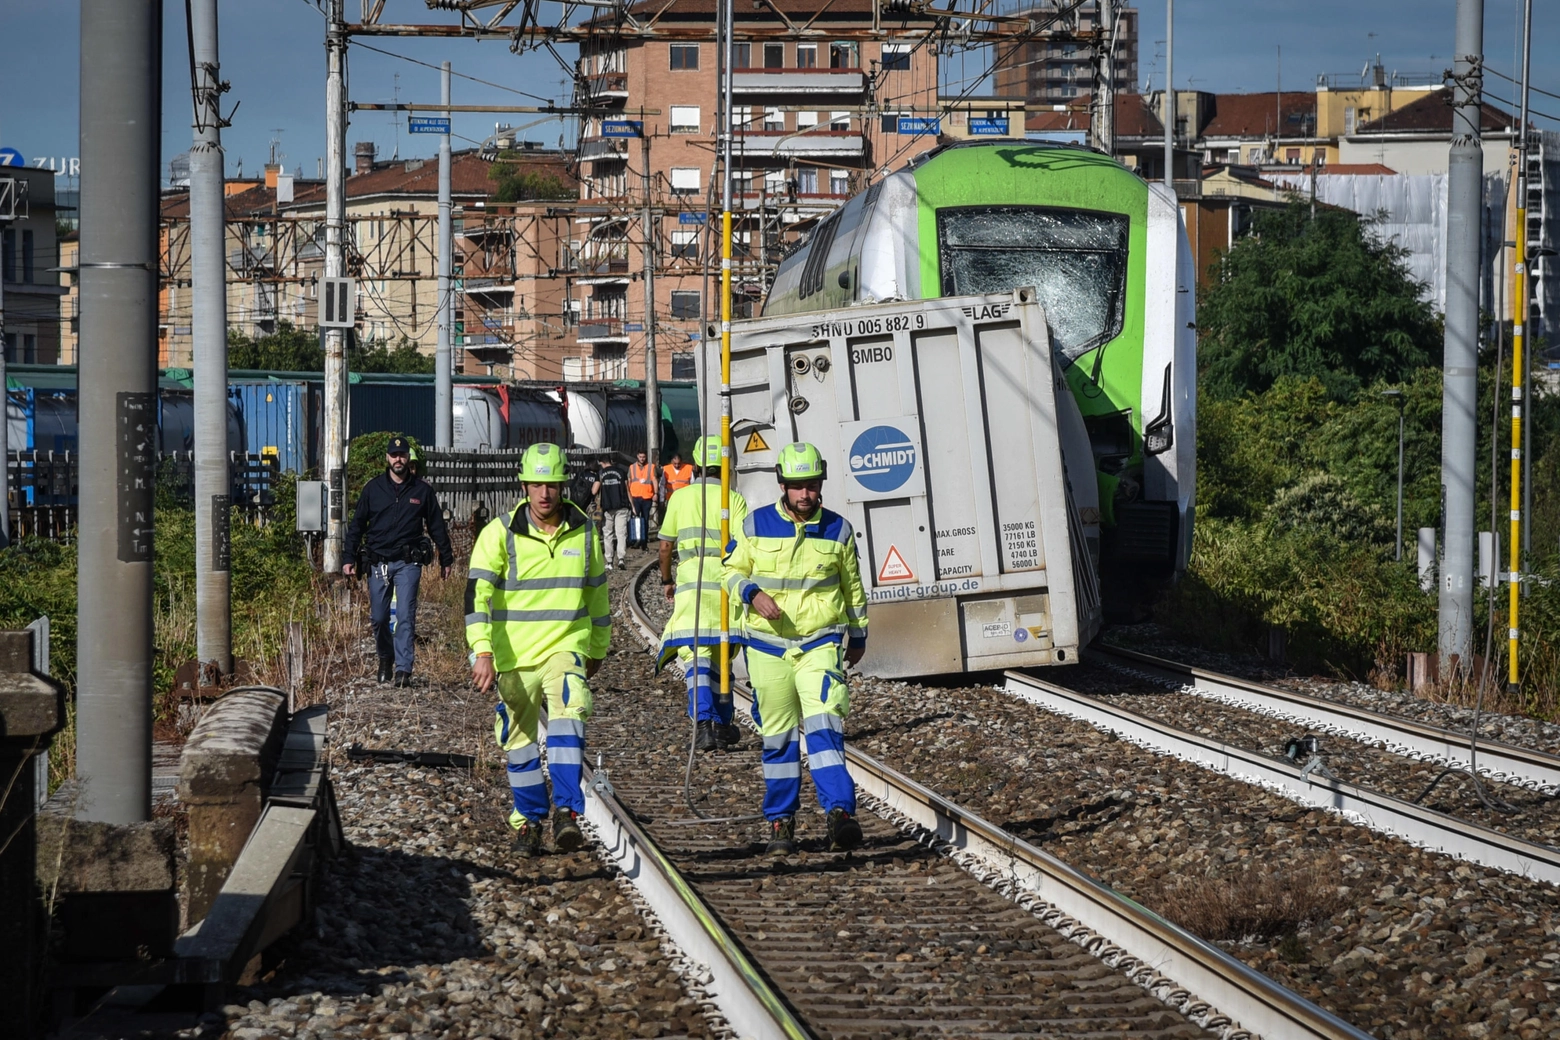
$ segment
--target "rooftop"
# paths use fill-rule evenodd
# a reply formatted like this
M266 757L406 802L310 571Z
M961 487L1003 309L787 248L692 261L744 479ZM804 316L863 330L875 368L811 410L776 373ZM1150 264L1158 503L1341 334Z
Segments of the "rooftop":
M1375 120L1360 125L1356 130L1356 135L1373 134L1420 133L1427 134L1450 134L1452 129L1452 107L1449 103L1452 95L1445 91L1435 91ZM1510 131L1515 124L1514 117L1486 102L1481 104L1481 130L1485 132Z
M1210 120L1198 131L1198 136L1206 138L1242 138L1272 136L1297 136L1315 127L1316 97L1312 92L1288 91L1244 94L1213 94Z

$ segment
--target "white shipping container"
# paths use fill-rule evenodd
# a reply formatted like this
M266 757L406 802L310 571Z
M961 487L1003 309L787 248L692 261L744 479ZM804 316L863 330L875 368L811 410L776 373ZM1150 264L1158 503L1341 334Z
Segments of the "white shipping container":
M752 507L777 501L779 491L773 468L777 449L789 441L812 441L828 460L825 503L851 519L871 604L866 672L885 677L918 676L984 669L1073 663L1098 630L1098 491L1087 432L1049 343L1044 313L1031 290L854 307L811 315L788 315L733 323L731 383L737 486ZM706 428L719 430L719 395L706 393ZM711 373L719 373L718 334L707 338Z

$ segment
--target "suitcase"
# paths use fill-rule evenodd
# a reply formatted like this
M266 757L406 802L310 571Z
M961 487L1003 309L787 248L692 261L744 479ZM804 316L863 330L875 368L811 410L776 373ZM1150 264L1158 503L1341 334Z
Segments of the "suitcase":
M628 530L628 543L631 547L643 549L647 543L647 523L643 517L636 515L629 517Z

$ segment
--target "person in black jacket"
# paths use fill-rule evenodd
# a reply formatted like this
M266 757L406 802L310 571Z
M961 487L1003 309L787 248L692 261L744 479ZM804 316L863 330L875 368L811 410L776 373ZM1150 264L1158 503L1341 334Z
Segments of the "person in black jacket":
M627 473L615 458L601 458L600 471L591 491L601 507L601 526L606 563L609 569L615 564L620 568L626 565L629 519L631 512Z
M444 520L432 487L410 470L408 441L400 436L390 438L386 451L386 471L365 484L346 534L343 573L351 575L367 562L372 622L378 656L380 682L393 680L396 686L408 686L414 664L415 615L422 565L433 561L433 545L437 546L441 578L448 577L453 563L453 552ZM392 638L390 618L392 590L397 602L397 618Z

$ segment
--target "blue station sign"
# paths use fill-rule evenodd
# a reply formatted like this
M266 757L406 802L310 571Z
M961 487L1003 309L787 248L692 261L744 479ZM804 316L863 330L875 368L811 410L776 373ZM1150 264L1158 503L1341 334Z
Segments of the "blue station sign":
M901 135L917 135L928 134L935 135L940 133L940 118L935 118L898 116L897 133Z
M642 136L642 121L622 120L603 121L600 134L604 137L623 137L628 138Z
M415 134L419 133L428 134L449 134L451 129L451 120L446 117L409 116L408 121L408 132Z
M969 131L972 136L1006 136L1009 132L1009 120L1005 118L970 118L969 123Z
M679 224L690 225L702 225L706 223L707 219L707 213L703 212L680 212L678 218Z

